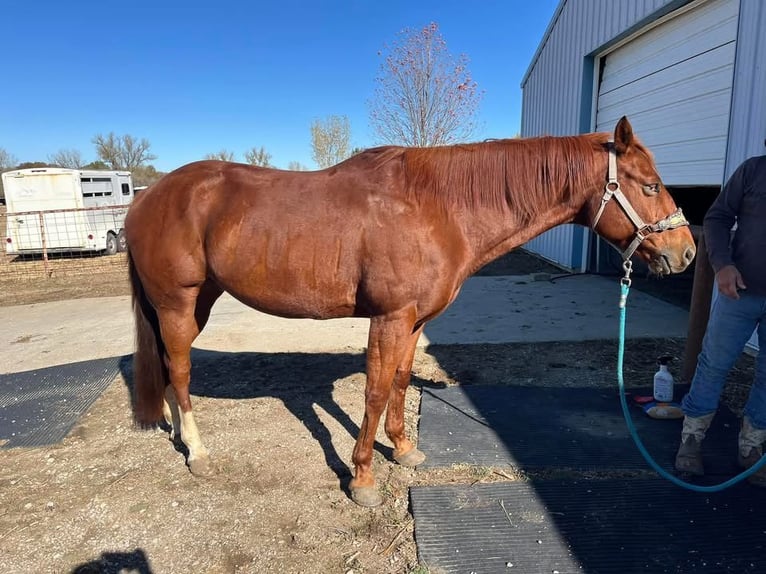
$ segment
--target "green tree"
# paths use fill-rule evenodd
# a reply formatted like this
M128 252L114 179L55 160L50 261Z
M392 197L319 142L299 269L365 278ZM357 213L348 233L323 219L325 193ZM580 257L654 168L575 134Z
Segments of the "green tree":
M245 152L244 156L247 163L252 165L264 167L273 167L270 162L272 156L262 147L258 148L254 147Z
M235 156L234 152L224 149L217 152L207 154L203 159L210 160L215 160L231 162L235 161Z
M98 133L92 140L95 146L98 158L106 164L113 170L131 170L158 158L149 152L150 142L144 138L139 140L130 135L117 136L111 132L106 137Z
M41 162L25 162L19 163L16 167L16 169L32 169L39 168L52 167L50 163L46 162Z
M146 165L144 166L139 166L133 169L131 173L134 186L148 186L153 184L166 174L165 173L157 171L153 165Z
M82 166L82 169L89 170L109 170L111 167L101 160L97 160Z
M349 157L350 122L347 116L330 115L324 120L315 120L311 126L312 150L312 157L320 168L326 168L336 164Z
M370 122L377 136L384 142L392 144L424 147L454 143L468 138L475 130L475 118L482 95L467 68L468 58L464 54L456 58L450 54L436 22L418 30L404 29L392 46L386 46L380 54L384 56L373 99L369 102Z

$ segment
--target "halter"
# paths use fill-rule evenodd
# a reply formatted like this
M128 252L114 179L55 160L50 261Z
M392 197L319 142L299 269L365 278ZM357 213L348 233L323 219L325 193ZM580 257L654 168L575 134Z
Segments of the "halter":
M623 260L628 261L642 242L651 234L670 230L689 225L680 208L664 218L651 225L645 223L633 208L626 196L622 193L620 184L617 179L617 161L615 145L613 140L609 140L608 145L609 156L608 169L608 178L598 211L592 224L594 232L607 203L614 197L620 206L636 228L635 236L625 251L621 251L618 247L612 244L621 254Z

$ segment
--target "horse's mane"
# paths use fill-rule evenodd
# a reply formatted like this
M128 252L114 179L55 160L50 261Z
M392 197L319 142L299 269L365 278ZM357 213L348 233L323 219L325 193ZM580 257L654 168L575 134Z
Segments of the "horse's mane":
M457 206L468 209L485 208L508 210L517 221L527 222L549 210L552 205L564 203L575 206L579 193L592 186L596 178L605 178L606 147L607 134L589 134L581 136L491 140L486 142L426 148L382 147L362 152L380 166L399 159L403 166L407 197L420 202L426 201L444 209L450 209Z

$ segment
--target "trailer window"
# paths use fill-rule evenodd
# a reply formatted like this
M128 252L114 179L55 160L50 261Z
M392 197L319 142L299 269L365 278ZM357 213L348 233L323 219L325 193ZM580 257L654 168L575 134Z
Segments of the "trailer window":
M108 177L81 177L81 184L82 190L84 198L103 197L108 197L112 196L112 178Z
M125 196L129 196L130 194L130 189L129 184L125 183L122 183L121 187L122 189L122 195Z

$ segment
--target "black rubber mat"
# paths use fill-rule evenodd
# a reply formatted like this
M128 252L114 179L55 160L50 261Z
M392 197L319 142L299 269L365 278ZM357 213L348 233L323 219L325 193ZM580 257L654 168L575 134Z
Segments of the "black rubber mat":
M110 384L118 373L121 357L112 357L17 373L0 375L0 441L5 441L2 448L55 444L64 438L79 418Z
M557 480L454 486L412 487L411 495L419 560L433 573L542 573L630 574L635 573L753 574L766 572L766 513L762 512L764 491L743 483L718 494L699 494L681 489L664 480L658 479Z
M533 387L513 386L504 387L471 385L422 390L418 446L428 456L422 467L439 467L462 463L489 466L511 466L527 470L543 468L585 470L644 470L649 468L631 438L624 420L617 391L588 388ZM722 406L703 445L706 469L711 476L728 476L737 473L736 461L738 418ZM631 415L640 437L649 452L662 467L671 470L680 438L681 420L660 420L649 418L639 407L631 406ZM637 394L650 394L647 389Z

